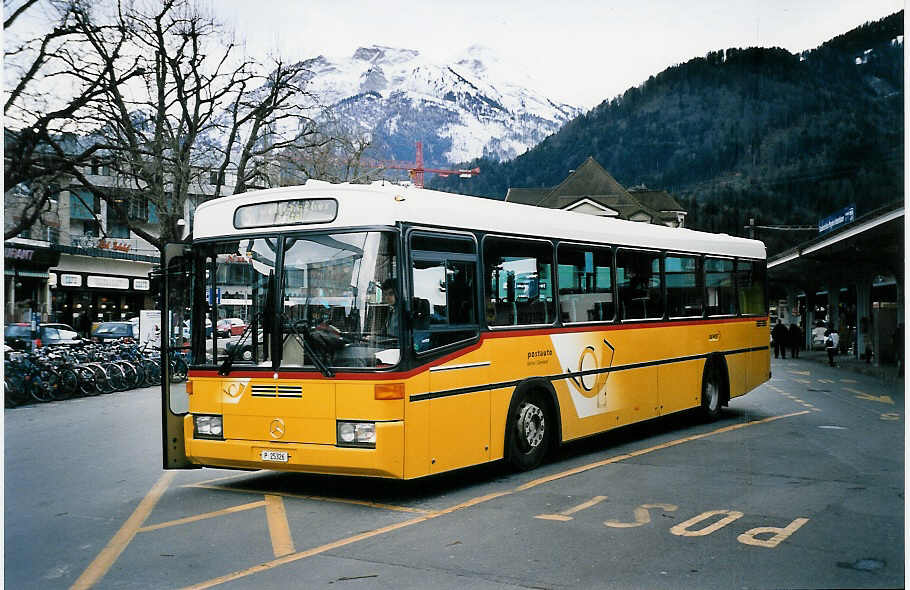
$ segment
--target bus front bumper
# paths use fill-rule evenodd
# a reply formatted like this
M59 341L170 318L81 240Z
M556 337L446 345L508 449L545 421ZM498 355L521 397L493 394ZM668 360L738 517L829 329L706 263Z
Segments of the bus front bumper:
M185 425L186 454L193 463L209 467L245 469L267 469L325 474L367 476L390 478L404 478L404 425L402 421L380 422L376 424L376 448L346 447L322 444L296 443L284 443L260 440L213 440L193 438L192 424L188 419ZM272 455L280 460L263 460L263 451L277 451Z

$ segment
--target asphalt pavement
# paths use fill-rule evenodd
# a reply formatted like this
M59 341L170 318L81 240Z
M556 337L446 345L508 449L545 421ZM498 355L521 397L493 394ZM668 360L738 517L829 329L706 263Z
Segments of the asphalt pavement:
M216 470L162 472L158 391L149 389L12 409L5 412L5 585L9 588L415 588L875 588L904 586L904 379L865 375L842 365L833 369L811 358L772 360L773 380L729 405L718 422L705 423L691 413L676 414L565 445L535 471L515 474L500 462L411 482L297 474Z

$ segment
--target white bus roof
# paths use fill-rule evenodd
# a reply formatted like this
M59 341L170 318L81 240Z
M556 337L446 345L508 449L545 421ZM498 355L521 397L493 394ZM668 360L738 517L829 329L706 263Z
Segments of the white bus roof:
M645 223L622 220L417 188L377 182L369 185L353 184L335 184L310 180L306 185L257 191L219 198L198 205L194 221L194 239L262 234L273 229L277 232L358 227L394 226L398 222L500 233L701 253L762 259L766 257L765 244L756 240ZM259 203L308 198L334 198L339 202L336 219L330 223L278 226L272 228L234 229L234 213L239 206Z

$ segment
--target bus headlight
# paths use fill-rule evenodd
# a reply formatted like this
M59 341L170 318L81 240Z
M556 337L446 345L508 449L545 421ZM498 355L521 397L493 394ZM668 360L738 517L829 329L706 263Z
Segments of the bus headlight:
M376 440L375 422L363 422L339 421L337 424L337 442L338 446L364 447L375 448Z
M222 416L218 415L194 415L194 437L205 439L223 439L223 435Z

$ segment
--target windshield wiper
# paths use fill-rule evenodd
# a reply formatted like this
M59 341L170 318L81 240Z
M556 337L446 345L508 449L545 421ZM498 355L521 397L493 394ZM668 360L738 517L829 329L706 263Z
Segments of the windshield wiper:
M235 356L239 350L241 350L243 344L251 332L254 325L257 325L265 312L259 311L248 324L238 340L227 354L227 357L219 368L219 375L226 376L230 373Z
M317 352L312 343L307 326L303 331L298 329L296 323L289 321L286 315L282 314L283 323L289 326L298 343L311 358L314 366L326 377L330 378L335 376L334 371L328 366Z

